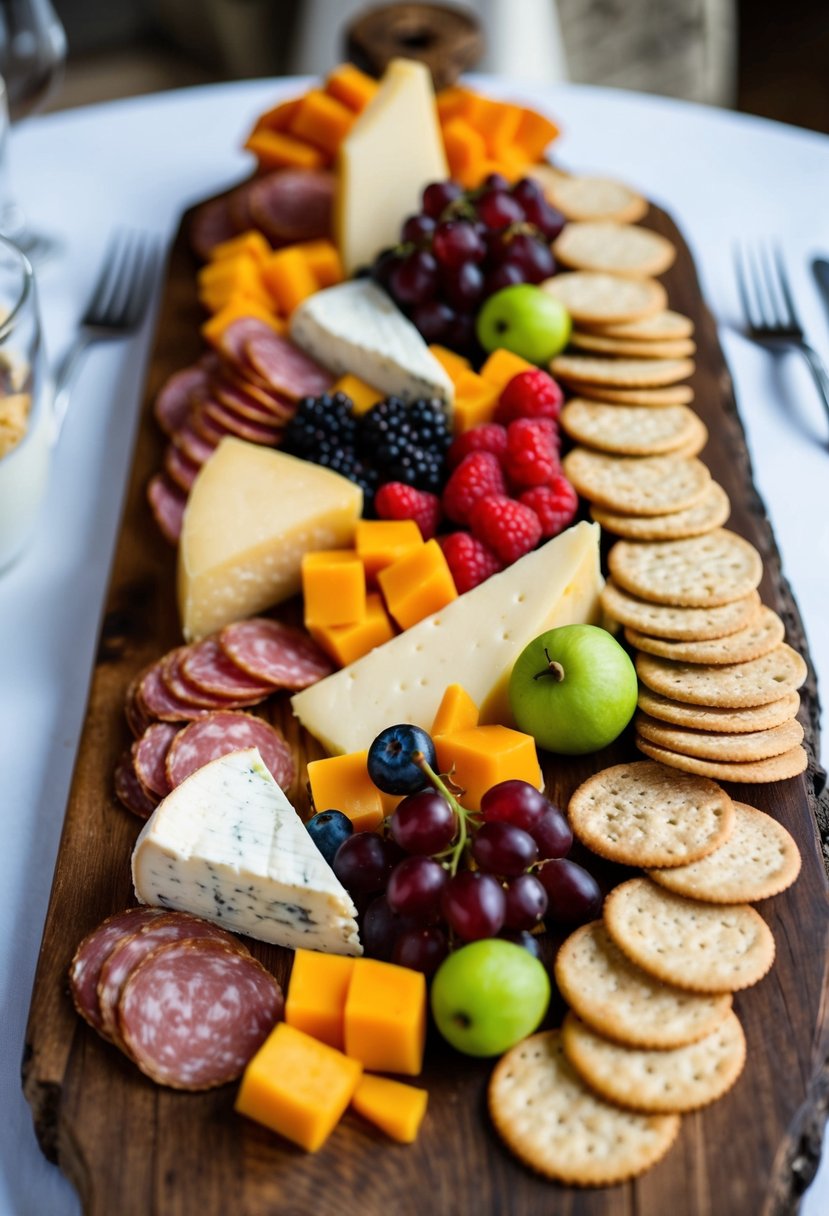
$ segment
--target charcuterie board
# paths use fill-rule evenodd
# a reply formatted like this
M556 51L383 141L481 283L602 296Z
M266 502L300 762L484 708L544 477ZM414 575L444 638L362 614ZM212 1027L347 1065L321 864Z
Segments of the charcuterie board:
M140 824L114 800L111 775L129 736L123 713L125 691L135 673L181 639L175 607L175 554L156 530L144 497L147 480L158 467L164 440L153 421L151 403L166 377L200 353L194 259L187 241L188 214L173 245L86 717L62 837L34 989L23 1062L24 1086L41 1146L74 1183L90 1216L118 1211L119 1216L285 1213L421 1213L427 1205L438 1213L503 1212L526 1216L557 1210L592 1214L634 1211L650 1216L715 1213L751 1216L793 1210L816 1165L829 1086L827 883L818 821L827 829L818 748L818 703L813 671L802 693L801 715L811 766L802 777L736 792L780 820L795 837L803 858L801 877L790 890L759 905L778 942L775 967L757 987L734 1001L748 1041L748 1066L724 1100L684 1119L678 1142L661 1163L634 1183L595 1191L571 1191L540 1179L511 1158L487 1122L484 1093L491 1065L464 1058L430 1039L422 1082L430 1093L429 1114L416 1145L394 1146L349 1114L320 1153L308 1155L233 1112L234 1085L203 1094L182 1094L156 1087L77 1018L67 993L67 968L79 940L106 916L133 901L128 861ZM764 559L762 596L784 619L789 642L807 656L806 640L762 504L753 488L748 454L714 324L703 302L689 252L671 219L653 206L643 223L671 238L680 255L664 279L672 306L694 319L698 343L694 404L712 436L703 457L734 504L729 526L753 542ZM548 793L561 803L589 772L637 753L627 736L606 753L545 765ZM287 696L272 698L266 709L293 746L299 779L289 795L302 813L307 809L304 762L322 753L292 720ZM253 953L285 984L290 953L253 942ZM554 1025L562 1010L554 1003L548 1022Z

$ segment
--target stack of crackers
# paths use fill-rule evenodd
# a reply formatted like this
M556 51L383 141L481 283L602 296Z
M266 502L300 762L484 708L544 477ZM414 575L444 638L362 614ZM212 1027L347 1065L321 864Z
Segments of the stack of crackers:
M788 832L766 814L732 799L713 781L644 761L603 770L579 786L567 811L575 835L592 850L619 863L647 866L646 876L623 882L606 898L603 919L579 928L561 947L554 968L559 991L571 1007L560 1030L533 1035L506 1054L493 1072L489 1092L490 1112L503 1140L522 1159L544 1175L575 1185L606 1185L635 1177L664 1156L678 1133L681 1114L704 1106L728 1092L740 1075L746 1058L745 1037L732 1005L732 994L761 980L773 963L776 945L767 924L747 903L779 893L795 881L801 864L797 847Z

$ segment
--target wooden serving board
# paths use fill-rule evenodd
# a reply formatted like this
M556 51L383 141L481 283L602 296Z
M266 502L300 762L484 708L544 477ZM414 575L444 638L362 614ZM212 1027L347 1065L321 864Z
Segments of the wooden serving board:
M350 1112L319 1154L308 1155L232 1111L236 1085L203 1094L182 1094L154 1085L76 1016L67 993L66 971L79 940L109 914L133 902L128 862L141 823L118 805L112 792L112 771L129 738L123 712L125 689L134 673L180 641L174 598L174 554L157 532L143 496L147 479L159 466L164 442L151 417L152 399L167 376L200 353L194 260L186 240L186 215L173 248L82 739L64 826L33 993L23 1064L24 1086L42 1149L74 1182L89 1216L224 1216L231 1211L250 1216L388 1216L421 1216L427 1208L441 1216L570 1213L574 1216L704 1216L767 1216L792 1210L816 1168L829 1087L827 1001L827 885L818 821L826 837L826 804L819 801L824 777L817 764L818 704L812 668L800 710L812 762L805 776L773 785L734 788L730 792L774 815L794 834L803 856L803 870L793 889L759 906L777 940L777 961L766 979L734 1000L748 1041L748 1064L732 1092L700 1113L684 1117L678 1141L664 1160L635 1183L592 1191L569 1190L543 1180L519 1164L500 1143L486 1116L485 1097L490 1065L457 1055L431 1039L422 1081L430 1092L430 1110L416 1145L395 1146ZM807 656L803 630L762 505L753 487L746 445L712 318L703 303L690 253L669 217L653 208L646 222L678 244L679 258L665 279L672 306L694 318L699 347L695 404L712 437L702 456L732 499L731 527L754 542L765 560L762 597L784 617L790 643ZM598 756L546 763L549 790L562 804L583 777L609 763L637 755L628 739ZM267 710L295 745L300 779L291 795L305 809L303 760L319 749L294 726L286 698L274 698ZM254 951L284 984L289 970L289 952L252 942Z

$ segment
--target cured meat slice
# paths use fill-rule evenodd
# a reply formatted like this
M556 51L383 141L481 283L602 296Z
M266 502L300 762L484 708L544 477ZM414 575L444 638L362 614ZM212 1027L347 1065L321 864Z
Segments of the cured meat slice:
M253 618L248 620L235 622L225 627L218 636L219 645L235 664L255 678L279 688L296 691L306 688L333 672L334 668L329 658L305 632L269 618Z
M178 732L178 726L172 723L161 722L151 724L132 746L132 757L134 770L139 782L150 797L163 798L170 790L165 767L166 756L173 739Z
M140 738L152 721L143 706L138 695L140 683L149 668L145 667L130 681L125 697L125 716L129 727L135 738Z
M212 382L211 388L216 401L225 406L235 414L261 424L279 425L288 420L294 413L294 407L288 403L279 401L274 397L269 404L264 403L234 381L223 376L218 376Z
M181 659L181 671L191 684L207 693L233 701L243 700L249 704L254 704L273 693L273 686L256 679L237 666L224 652L215 637L208 637L187 647Z
M171 695L176 701L201 709L212 710L226 708L226 702L214 694L209 694L191 684L183 671L182 663L188 648L184 646L175 649L167 654L159 661L162 679Z
M188 421L176 431L172 438L172 442L194 463L201 467L212 454L215 449L216 444L206 440L196 432L190 422Z
M166 722L187 722L206 716L211 710L207 707L199 707L173 696L164 680L161 660L150 667L143 676L138 687L138 697L145 713L153 719Z
M273 391L296 401L308 396L315 397L322 395L333 385L334 376L318 364L289 340L269 330L266 334L262 333L254 334L245 341L244 350L253 371L262 378Z
M116 767L114 775L114 791L118 799L126 809L143 819L149 818L159 801L150 795L138 779L131 752L127 750L121 757Z
M134 969L122 988L118 1009L118 1024L123 1046L141 1070L155 1081L181 1090L206 1090L236 1080L280 1017L285 1003L278 982L252 957L240 954L217 941L207 938L161 945Z
M77 1012L97 1031L101 1031L102 1023L97 994L97 988L102 967L110 953L121 939L166 913L161 909L144 905L126 909L110 916L82 940L75 953L69 968L69 979L70 993Z
M193 411L189 424L198 436L214 449L223 438L232 433L228 428L209 417L206 412L206 403L202 402Z
M155 520L164 538L172 545L178 545L182 527L184 510L187 499L187 495L162 472L151 477L147 487L147 498Z
M237 370L241 369L243 374L248 365L245 347L247 342L257 336L275 335L275 331L267 323L256 317L242 317L228 325L222 334L219 342L220 352Z
M170 437L183 425L187 418L190 406L190 396L193 391L204 388L208 382L208 373L203 366L196 364L174 373L163 385L154 402L154 416L162 431Z
M241 372L237 370L226 370L225 374L229 381L269 410L279 421L286 421L292 417L295 411L294 403L263 386L258 377L254 377L253 373Z
M325 170L284 170L260 177L250 184L246 202L253 222L273 244L299 242L330 236L332 229L332 215L335 187L335 174Z
M173 443L169 443L165 450L163 461L164 471L170 480L184 493L188 494L199 471L200 466L189 459L183 451Z
M293 759L287 742L281 732L260 718L247 714L226 710L215 712L182 730L171 745L166 761L167 778L172 789L176 787L194 772L210 762L232 752L257 747L264 763L283 790L292 784L295 774Z
M264 423L241 416L234 411L215 401L204 403L203 412L205 420L214 425L239 438L266 446L274 446L278 443L282 429L272 422Z
M218 244L233 237L239 230L235 222L229 196L225 196L204 203L198 207L191 218L189 234L191 246L198 257L205 261L209 259L212 249Z
M247 181L232 191L227 197L228 213L237 233L243 232L255 226L250 210L249 202L251 188L254 181Z

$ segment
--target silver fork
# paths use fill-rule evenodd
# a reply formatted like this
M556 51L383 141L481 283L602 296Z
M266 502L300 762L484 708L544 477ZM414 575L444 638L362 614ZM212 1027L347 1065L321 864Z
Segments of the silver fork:
M738 245L735 250L735 262L738 290L746 322L746 334L750 339L775 348L793 347L801 352L806 360L818 389L826 415L829 421L829 377L817 353L806 341L794 303L779 246L775 246L772 252L762 247L753 252L749 249L741 250Z
M81 358L91 344L101 339L124 336L135 330L142 322L151 296L158 256L158 245L156 239L138 231L116 230L107 249L99 275L79 323L77 335L55 370L55 391L53 413L53 443L57 439L65 419L74 378Z

